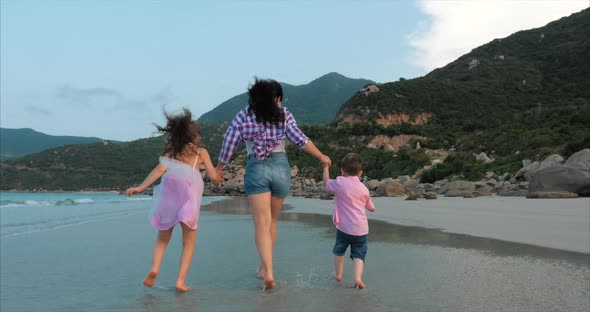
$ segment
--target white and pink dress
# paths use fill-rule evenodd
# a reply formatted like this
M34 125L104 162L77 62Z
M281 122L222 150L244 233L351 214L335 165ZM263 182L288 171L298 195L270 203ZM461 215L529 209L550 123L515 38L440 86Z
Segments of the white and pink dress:
M164 165L167 170L161 179L161 183L154 188L153 197L153 205L151 209L149 217L151 225L159 230L167 230L175 226L176 224L183 223L192 229L197 229L204 184L202 177L199 170L195 168L198 158L198 154L192 167L180 161L166 157L159 157L160 164Z

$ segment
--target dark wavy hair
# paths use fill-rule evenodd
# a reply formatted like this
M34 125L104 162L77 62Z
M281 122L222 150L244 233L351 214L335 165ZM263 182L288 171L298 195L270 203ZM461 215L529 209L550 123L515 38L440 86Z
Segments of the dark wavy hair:
M255 78L255 83L249 87L248 91L249 97L249 110L255 114L257 123L268 123L278 125L283 122L284 122L285 118L283 111L276 103L276 99L278 98L282 100L283 96L281 84L274 80L264 80Z
M159 132L166 134L167 140L164 149L164 154L169 153L174 158L178 155L183 152L185 146L190 143L194 143L195 138L200 135L200 126L192 118L192 114L189 109L183 107L183 112L175 115L164 112L167 122L165 127L154 124Z

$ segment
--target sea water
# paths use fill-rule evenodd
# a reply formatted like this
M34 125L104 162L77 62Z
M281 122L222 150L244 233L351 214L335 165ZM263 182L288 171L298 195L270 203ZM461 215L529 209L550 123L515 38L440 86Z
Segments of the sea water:
M16 311L588 311L590 290L590 255L443 232L438 230L371 222L364 278L367 289L353 289L351 260L346 261L343 281L339 283L331 279L333 257L331 253L335 232L329 216L309 214L283 213L278 225L278 236L274 259L277 287L270 291L261 290L255 271L258 264L252 221L245 200L221 201L222 197L205 197L203 203L213 203L203 208L197 233L196 251L187 280L193 291L178 294L174 288L181 248L180 229L176 228L163 262L157 282L152 289L145 288L141 282L151 266L151 254L157 233L146 220L151 197L141 196L128 198L115 193L33 193L1 193L0 218L0 308L1 312Z

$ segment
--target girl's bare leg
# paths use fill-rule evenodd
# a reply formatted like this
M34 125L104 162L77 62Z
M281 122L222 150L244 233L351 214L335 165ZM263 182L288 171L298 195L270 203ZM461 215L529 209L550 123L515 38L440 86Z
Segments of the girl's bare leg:
M276 244L277 236L277 223L285 198L283 197L279 197L271 196L271 224L270 233L272 241L272 249L274 253L274 248ZM261 261L259 266L258 273L260 279L264 279L264 275L265 269Z
M165 251L172 235L173 228L166 230L162 230L158 231L158 236L153 250L152 267L150 271L144 280L143 284L148 287L152 287L156 280Z
M271 212L271 194L269 192L259 194L249 195L248 198L252 213L255 229L255 240L257 249L264 271L265 287L268 289L274 287L273 260L272 249L273 241L272 243L271 228L272 219Z
M182 231L182 243L183 247L180 261L180 265L177 279L176 284L176 290L183 292L192 289L186 285L185 282L186 277L190 268L190 267L194 253L196 236L196 229L192 229L183 223L181 223Z

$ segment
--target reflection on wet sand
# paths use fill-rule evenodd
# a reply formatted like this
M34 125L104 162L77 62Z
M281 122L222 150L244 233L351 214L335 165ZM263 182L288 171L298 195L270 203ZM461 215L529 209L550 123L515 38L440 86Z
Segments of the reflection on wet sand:
M448 248L469 249L474 249L497 256L512 256L562 260L585 266L590 266L590 255L586 254L500 240L461 234L449 233L441 230L414 226L402 226L376 220L369 220L370 234L369 238L371 242L378 242L436 246ZM284 221L296 221L312 226L325 228L325 237L332 237L335 231L332 222L331 216L318 214L288 213L281 213L279 220ZM226 200L215 202L201 207L205 211L212 211L224 214L250 214L247 198L243 197L237 197ZM291 209L288 205L284 205L283 211Z

